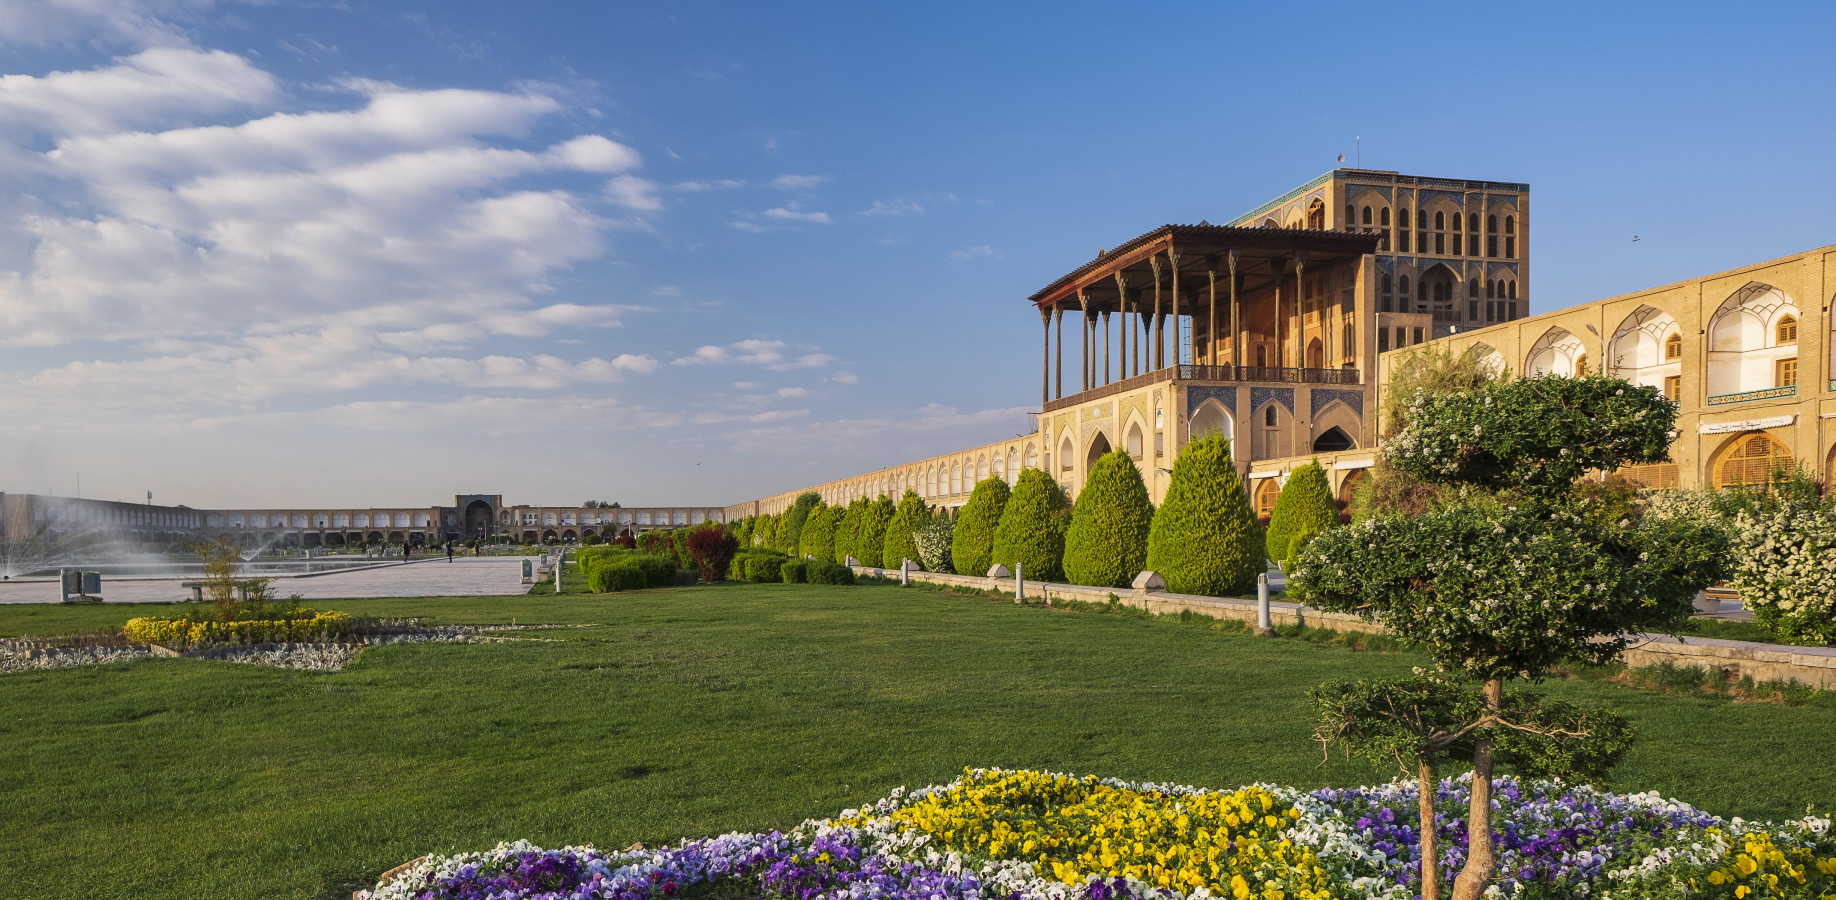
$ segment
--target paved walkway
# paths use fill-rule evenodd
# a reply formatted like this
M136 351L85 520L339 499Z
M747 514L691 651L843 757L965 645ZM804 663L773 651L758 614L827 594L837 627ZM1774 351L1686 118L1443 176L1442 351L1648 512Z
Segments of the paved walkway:
M521 557L461 557L449 564L444 556L345 572L276 578L271 587L281 599L296 593L310 600L379 597L518 595L529 589L520 583L522 563ZM176 580L104 580L102 594L108 602L139 602L187 600L192 594ZM0 583L0 603L59 602L58 584L54 581Z

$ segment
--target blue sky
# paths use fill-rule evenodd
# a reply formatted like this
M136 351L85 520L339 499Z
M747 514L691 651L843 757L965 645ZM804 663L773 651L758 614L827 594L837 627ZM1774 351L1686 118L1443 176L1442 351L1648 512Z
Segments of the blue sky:
M730 503L1022 431L1037 396L1039 323L1023 298L1098 251L1167 222L1224 221L1348 159L1404 173L1530 182L1535 312L1835 243L1827 170L1836 127L1824 47L1836 24L1826 6L1630 5L1195 4L1144 9L1070 4L243 3L221 0L75 0L0 6L0 489L108 497L192 504L422 504L459 492L500 492L513 502Z

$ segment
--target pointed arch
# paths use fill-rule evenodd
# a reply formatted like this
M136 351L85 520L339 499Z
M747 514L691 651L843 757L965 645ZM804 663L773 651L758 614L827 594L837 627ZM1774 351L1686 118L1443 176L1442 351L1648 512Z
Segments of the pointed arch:
M1573 377L1576 372L1576 364L1585 353L1585 347L1579 338L1561 326L1552 326L1535 342L1526 357L1524 371L1529 377L1548 376Z
M1477 342L1466 349L1466 354L1476 360L1495 377L1501 377L1507 373L1507 365L1501 353L1487 343Z
M1188 424L1188 441L1197 440L1216 433L1230 440L1234 435L1234 419L1221 402L1214 398L1205 400L1192 415Z
M1786 318L1800 319L1798 303L1780 289L1765 283L1749 282L1724 300L1709 320L1707 385L1708 403L1736 402L1748 394L1780 388L1777 382L1781 362L1796 359L1795 328L1791 332L1794 342L1781 344L1779 324Z
M1603 363L1607 372L1635 384L1665 388L1665 378L1679 376L1681 371L1680 336L1678 323L1670 314L1649 305L1640 305L1620 323L1609 342ZM1667 343L1673 342L1680 349L1676 356L1667 351Z
M1764 431L1742 433L1728 441L1717 455L1714 471L1714 483L1717 488L1738 487L1763 490L1768 489L1773 473L1794 468L1797 462L1790 449Z

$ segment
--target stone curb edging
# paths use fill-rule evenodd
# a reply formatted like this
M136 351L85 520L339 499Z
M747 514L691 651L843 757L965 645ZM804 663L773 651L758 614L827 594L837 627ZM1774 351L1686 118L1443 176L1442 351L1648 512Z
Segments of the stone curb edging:
M1664 664L1726 670L1735 677L1751 677L1754 681L1795 680L1820 690L1836 690L1836 648L1801 647L1707 638L1683 638L1667 635L1641 635L1641 641L1625 651L1620 659L1631 668ZM1220 619L1235 619L1255 625L1258 617L1256 601L1130 589L1110 589L1029 581L1024 581L1026 596L1103 603L1111 599L1158 614L1190 611ZM1275 626L1295 624L1364 633L1386 633L1384 626L1350 615L1321 611L1290 602L1270 601L1270 619ZM1013 592L1015 579L956 575L913 570L910 579L936 585ZM897 569L854 566L856 574L898 579L900 573Z

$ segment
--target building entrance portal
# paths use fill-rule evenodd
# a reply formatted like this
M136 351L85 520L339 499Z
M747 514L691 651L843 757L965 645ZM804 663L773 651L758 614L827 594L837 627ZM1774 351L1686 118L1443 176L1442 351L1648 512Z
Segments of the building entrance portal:
M464 508L464 538L483 538L489 535L493 522L494 512L489 503L483 500L474 500Z

